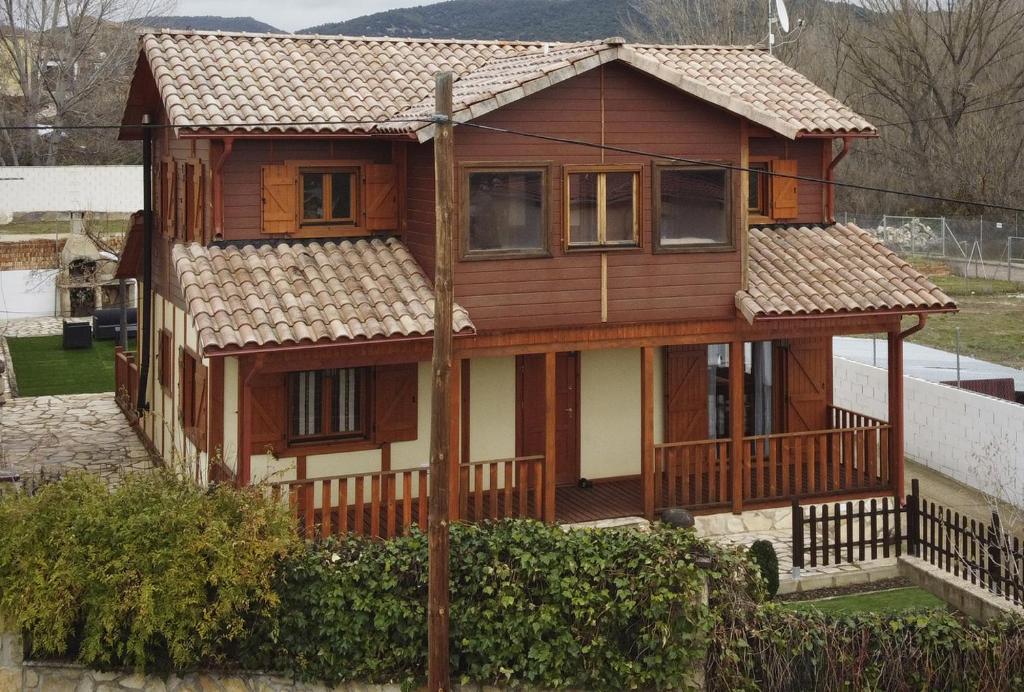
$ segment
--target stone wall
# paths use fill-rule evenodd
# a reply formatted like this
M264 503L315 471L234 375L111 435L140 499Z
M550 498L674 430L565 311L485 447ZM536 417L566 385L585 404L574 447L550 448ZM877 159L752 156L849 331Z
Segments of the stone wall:
M1024 406L988 396L910 377L904 377L905 450L907 455L919 463L980 491L1024 507ZM833 364L835 405L884 419L888 417L887 370L836 357Z
M59 254L65 243L65 239L42 238L12 242L0 242L0 271L54 269L58 267Z

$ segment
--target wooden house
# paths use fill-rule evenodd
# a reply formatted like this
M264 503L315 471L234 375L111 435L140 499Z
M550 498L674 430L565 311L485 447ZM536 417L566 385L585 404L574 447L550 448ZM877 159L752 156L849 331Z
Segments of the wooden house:
M834 222L830 178L853 139L877 136L868 122L762 49L750 47L633 45L618 39L572 44L174 32L144 35L120 136L141 139L144 117L151 123L152 232L133 230L122 271L142 281L140 351L118 355L118 385L126 410L141 408L140 430L158 454L204 481L261 482L290 501L310 529L391 535L426 518L434 231L433 82L437 71L453 70L458 223L455 266L452 514L462 519L527 516L565 522L633 515L652 517L667 506L719 513L788 503L791 498L863 497L899 493L902 480L901 343L929 314L954 310L954 302L867 232ZM891 360L889 421L832 406L831 337L857 333L887 333Z

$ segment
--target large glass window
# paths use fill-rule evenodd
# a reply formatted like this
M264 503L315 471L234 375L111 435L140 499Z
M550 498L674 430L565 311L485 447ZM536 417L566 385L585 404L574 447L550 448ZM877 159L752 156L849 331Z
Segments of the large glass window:
M463 254L467 256L537 255L547 253L546 175L543 169L475 169L466 170L464 178L464 237Z
M729 170L718 168L686 167L658 167L656 177L656 196L658 204L655 233L656 243L660 249L665 250L731 246L732 240L731 228L732 220L729 189L731 177Z
M364 437L367 401L366 390L366 370L359 368L343 368L337 369L295 372L289 375L289 423L290 437L295 441L323 439Z
M568 173L567 178L568 231L567 245L571 248L600 247L604 246L633 247L638 246L638 201L639 171L612 171L588 170Z
M350 169L340 170L320 170L304 170L300 171L301 209L302 223L307 225L316 224L354 224L356 215L356 172Z

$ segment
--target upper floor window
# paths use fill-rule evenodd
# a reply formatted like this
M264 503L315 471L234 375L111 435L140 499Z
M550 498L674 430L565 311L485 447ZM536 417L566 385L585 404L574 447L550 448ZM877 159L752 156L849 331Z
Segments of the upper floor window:
M566 182L567 228L566 246L572 248L615 247L635 247L639 245L638 221L639 217L639 169L620 169L576 168L568 171Z
M294 372L289 375L289 398L288 413L290 438L294 441L304 441L346 438L364 438L367 434L366 426L368 402L366 370L361 368L338 368L336 369Z
M304 169L300 171L301 224L355 224L357 216L357 188L356 171L352 169Z
M546 202L547 176L544 168L494 168L466 167L463 177L463 196L462 247L464 257L537 256L547 255L548 250L547 207Z
M693 249L726 248L732 247L732 217L730 199L731 174L724 168L657 166L655 175L656 225L654 236L657 247L664 251Z

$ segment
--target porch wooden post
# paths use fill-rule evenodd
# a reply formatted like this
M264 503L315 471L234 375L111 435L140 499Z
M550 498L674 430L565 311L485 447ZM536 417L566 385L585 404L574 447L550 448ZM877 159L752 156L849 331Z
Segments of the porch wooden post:
M903 404L903 336L898 329L888 332L887 344L888 348L888 418L890 425L889 448L890 476L894 482L893 491L896 498L900 500L905 497L904 478L904 427Z
M649 520L654 520L656 506L655 489L654 438L654 347L641 347L641 467L644 515Z
M729 350L730 430L731 443L730 466L732 477L732 511L737 514L742 512L744 488L743 484L744 446L743 442L744 430L744 341L731 341Z
M556 521L555 496L556 466L557 460L556 435L557 407L556 390L556 352L546 352L544 356L545 373L544 378L545 406L545 433L543 487L543 515L545 521L552 523Z
M238 381L239 390L238 395L239 405L237 441L238 439L236 486L248 486L251 481L251 444L252 422L252 393L250 381L253 373L253 364L244 357L240 362Z

